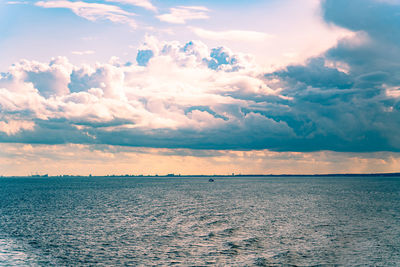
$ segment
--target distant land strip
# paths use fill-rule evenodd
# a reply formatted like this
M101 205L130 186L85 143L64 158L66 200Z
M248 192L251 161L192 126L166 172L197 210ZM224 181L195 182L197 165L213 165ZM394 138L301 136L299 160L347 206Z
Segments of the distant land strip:
M124 175L58 175L52 176L47 174L41 175L38 174L25 176L6 176L0 175L0 178L74 178L100 178L105 177L116 178L131 177L156 178L160 178L183 177L181 178L190 177L228 177L396 177L400 177L400 172L393 173L339 173L333 174L241 174L221 175L183 175L179 174L153 175L132 175L128 174Z

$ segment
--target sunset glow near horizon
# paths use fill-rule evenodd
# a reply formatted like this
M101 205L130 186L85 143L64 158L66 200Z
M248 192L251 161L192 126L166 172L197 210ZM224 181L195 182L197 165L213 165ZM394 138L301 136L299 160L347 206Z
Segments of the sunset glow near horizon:
M161 174L262 174L367 173L400 172L400 1L378 0L267 0L263 1L155 0L43 0L13 1L0 2L0 175L29 175L34 173L54 175Z

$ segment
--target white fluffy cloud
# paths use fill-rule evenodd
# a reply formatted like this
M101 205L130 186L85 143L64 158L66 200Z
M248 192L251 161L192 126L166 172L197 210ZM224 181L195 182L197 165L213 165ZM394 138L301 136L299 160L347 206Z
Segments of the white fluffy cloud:
M28 121L57 122L73 127L87 137L88 130L98 128L108 132L113 131L139 129L143 131L162 129L201 129L225 125L237 119L238 106L248 107L249 103L239 99L232 98L229 94L233 92L251 93L263 95L277 95L274 91L267 87L251 62L251 58L245 55L235 54L227 48L210 49L201 42L190 42L184 45L177 42L160 42L149 37L141 51L152 51L153 56L147 59L146 66L139 66L135 64L122 64L115 59L110 63L98 64L94 66L74 66L65 58L56 58L48 64L24 60L12 66L8 73L3 73L0 78L0 105L4 120L13 120L17 117ZM29 129L25 127L11 127L9 123L3 125L2 131L8 134Z

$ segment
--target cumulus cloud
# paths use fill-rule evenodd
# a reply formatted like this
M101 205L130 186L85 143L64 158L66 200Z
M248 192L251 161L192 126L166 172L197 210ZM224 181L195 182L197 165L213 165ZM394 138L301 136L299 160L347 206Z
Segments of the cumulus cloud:
M226 48L209 49L206 45L200 42L190 42L183 44L176 42L159 42L153 38L149 38L142 48L152 52L152 57L144 64L125 65L115 60L111 63L99 64L92 66L74 66L65 58L56 58L48 64L24 60L11 67L8 73L2 73L0 81L0 106L3 114L9 120L18 118L33 122L35 126L34 131L12 136L2 136L2 141L45 143L104 143L137 146L176 147L187 147L224 146L225 141L230 146L242 146L231 138L219 137L208 145L204 142L212 132L218 133L220 126L228 134L231 129L239 133L265 121L265 127L275 134L280 131L291 131L282 123L273 121L258 114L249 113L244 115L240 107L248 107L249 102L231 97L231 93L279 97L274 91L265 86L262 76L257 74L250 57L234 53Z
M208 19L209 17L208 15L209 9L205 7L201 6L177 6L179 7L170 8L170 13L162 14L157 16L158 19L165 22L176 24L185 24L187 20L191 20Z
M233 53L228 47L218 47L210 49L203 43L199 41L190 41L183 45L178 42L160 42L153 37L146 36L146 41L139 49L136 59L137 63L142 66L147 66L150 60L154 57L163 57L167 56L173 59L181 67L207 67L210 69L216 70L233 71L241 69L245 69L249 70L254 66L252 57L249 55L238 53Z
M119 23L126 24L132 27L132 28L136 28L136 22L132 17L136 14L129 12L125 11L120 8L116 6L112 5L97 3L90 3L79 1L74 1L60 0L58 1L40 1L35 3L35 5L40 7L47 8L65 8L69 9L77 15L91 21L104 20L108 20L115 23Z

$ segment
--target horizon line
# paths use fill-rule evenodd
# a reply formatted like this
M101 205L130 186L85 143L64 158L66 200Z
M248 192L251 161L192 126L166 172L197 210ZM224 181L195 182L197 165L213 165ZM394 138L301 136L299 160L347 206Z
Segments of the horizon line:
M33 175L0 175L0 178L64 178L73 177L92 178L111 177L115 178L132 177L146 177L150 178L155 177L163 178L180 177L244 177L308 177L312 176L317 177L323 177L334 176L338 177L351 176L367 176L371 177L386 176L400 176L400 172L391 172L387 173L338 173L310 174L233 174L214 174L210 175L206 174L166 174L160 175L156 174L152 175L148 174L126 174L122 175L118 174L98 175L71 175L67 174L57 175L51 175L45 174L41 175L37 174Z

